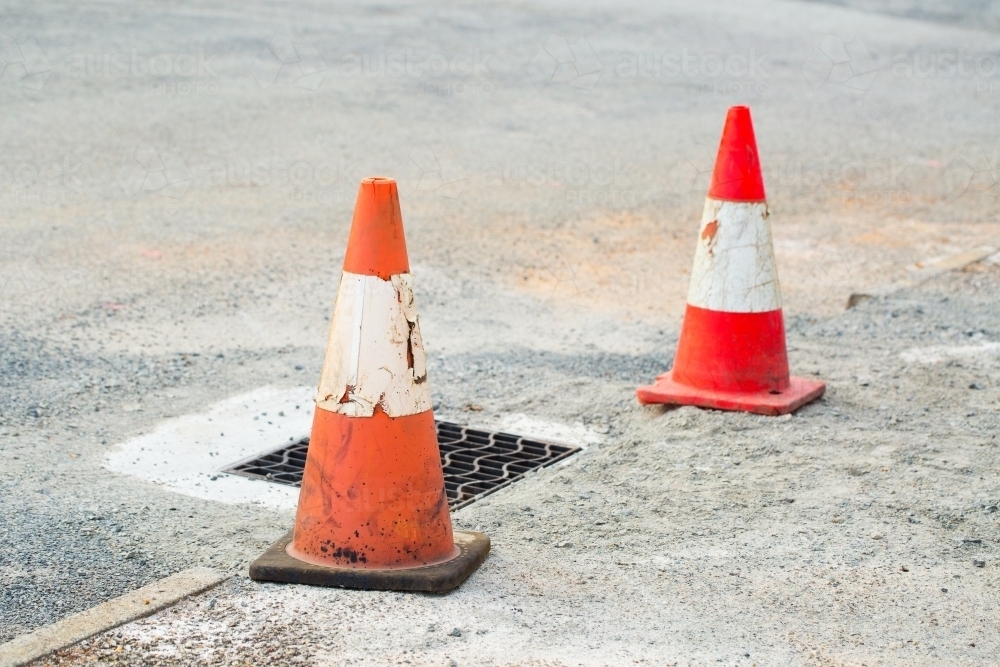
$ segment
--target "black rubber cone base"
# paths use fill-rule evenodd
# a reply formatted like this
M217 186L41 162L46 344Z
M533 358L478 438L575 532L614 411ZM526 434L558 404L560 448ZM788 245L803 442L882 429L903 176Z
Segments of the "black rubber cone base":
M484 561L490 550L490 538L483 533L468 531L454 531L455 542L460 554L443 563L413 568L377 570L333 567L317 565L305 562L289 556L285 548L293 540L291 531L280 539L250 565L249 574L252 580L358 589L427 592L445 592L456 588L472 574Z

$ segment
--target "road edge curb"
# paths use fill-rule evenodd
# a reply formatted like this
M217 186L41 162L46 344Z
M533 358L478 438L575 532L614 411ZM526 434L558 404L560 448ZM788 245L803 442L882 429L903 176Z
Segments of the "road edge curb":
M0 646L0 667L20 667L54 652L77 643L95 635L149 615L175 604L183 599L211 589L229 578L234 574L203 567L198 567L182 571L110 600L18 637Z

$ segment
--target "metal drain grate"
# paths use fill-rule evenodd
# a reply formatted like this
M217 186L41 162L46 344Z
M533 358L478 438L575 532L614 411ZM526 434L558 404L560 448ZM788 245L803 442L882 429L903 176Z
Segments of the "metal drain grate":
M532 470L548 466L577 452L581 448L530 439L522 436L499 432L490 432L468 428L450 422L436 421L437 432L447 495L452 509L463 507L519 479ZM301 485L309 439L307 437L273 451L226 468L223 472L295 486Z

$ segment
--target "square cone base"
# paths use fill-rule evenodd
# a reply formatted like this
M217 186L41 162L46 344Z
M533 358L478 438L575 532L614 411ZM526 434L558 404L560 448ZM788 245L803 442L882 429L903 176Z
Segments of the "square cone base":
M443 592L452 590L462 583L482 564L490 550L490 540L485 534L471 531L454 531L455 544L459 549L459 554L448 561L426 566L402 569L360 569L317 565L299 560L289 555L285 549L292 540L292 532L287 533L250 565L249 574L252 580L358 589L425 592Z
M636 392L639 402L643 404L659 404L692 405L700 407L736 411L744 411L763 415L776 416L790 413L807 403L819 398L825 391L825 382L795 377L791 377L789 387L781 392L731 392L700 389L673 381L669 372L657 378L653 385L638 388Z

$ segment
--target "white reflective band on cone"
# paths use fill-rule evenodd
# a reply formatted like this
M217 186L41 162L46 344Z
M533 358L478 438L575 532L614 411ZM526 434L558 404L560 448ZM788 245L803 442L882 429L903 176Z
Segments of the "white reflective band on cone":
M373 276L344 272L337 297L326 355L316 399L317 407L354 417L372 416L376 405L380 405L388 416L397 417L421 413L432 408L431 393L426 378L426 359L411 287L412 277L409 273L393 275L389 281Z
M707 198L703 214L687 300L688 304L708 310L724 312L750 313L774 311L782 307L766 203L748 203L723 201Z

